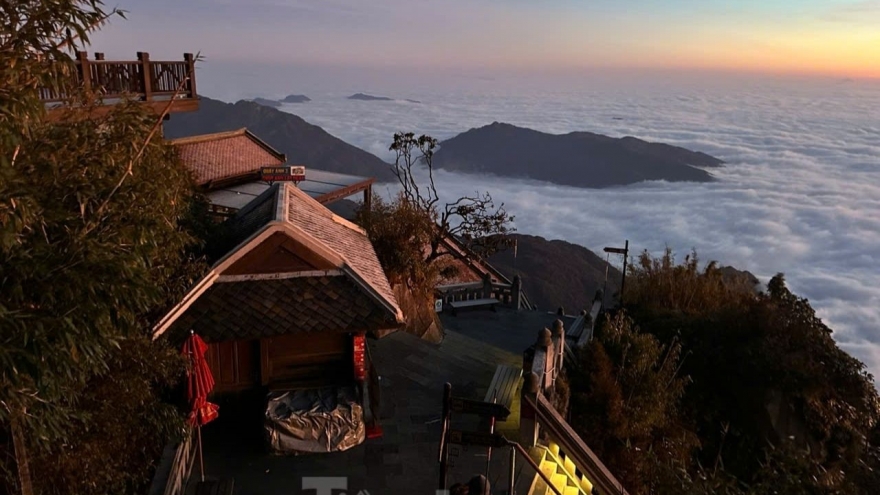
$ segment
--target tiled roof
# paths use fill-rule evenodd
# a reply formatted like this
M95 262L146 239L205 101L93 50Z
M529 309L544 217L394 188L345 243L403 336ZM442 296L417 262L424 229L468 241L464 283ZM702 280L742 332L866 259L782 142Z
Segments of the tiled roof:
M302 229L341 256L352 269L381 295L389 301L396 301L392 290L371 243L362 228L336 215L305 193L293 186L288 186L289 191L288 202L288 222Z
M192 329L208 342L266 337L292 333L332 331L346 332L394 327L395 323L392 317L378 305L353 281L343 275L331 276L303 277L275 280L216 282L174 323L169 334L172 340L181 340Z
M177 149L183 162L194 174L198 185L205 185L209 183L256 173L262 167L280 166L285 163L286 157L277 151L244 128L235 131L225 132L183 138L170 141Z
M394 328L403 322L403 316L369 239L361 228L333 214L325 207L290 183L280 181L240 211L227 225L236 245L212 270L156 327L155 338L166 332L175 339L190 329L198 331L204 338L216 341L311 331L368 331ZM323 260L324 270L288 273L228 270L272 237L282 234Z
M248 238L273 220L275 216L277 191L276 187L270 187L237 212L234 217L228 220L225 225L226 229L226 248L231 249Z

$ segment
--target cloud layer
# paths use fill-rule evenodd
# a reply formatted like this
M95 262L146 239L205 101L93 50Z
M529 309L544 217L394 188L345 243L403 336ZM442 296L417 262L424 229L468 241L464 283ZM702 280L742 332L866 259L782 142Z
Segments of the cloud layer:
M413 130L444 138L497 120L554 133L584 130L617 136L630 135L707 152L729 163L715 172L718 182L706 184L656 182L603 190L578 189L531 181L511 180L440 172L437 177L442 193L450 196L488 190L516 215L518 231L579 243L597 251L628 238L635 251L659 252L667 245L682 255L694 247L705 261L712 259L750 271L765 280L778 272L784 272L793 291L810 299L843 348L865 362L875 375L880 375L880 96L880 84L831 81L776 81L675 85L652 82L592 85L551 91L521 85L518 90L500 89L503 82L480 84L477 89L442 92L413 91L388 95L421 100L422 104L402 102L360 102L344 100L344 94L309 93L312 103L284 107L343 139L387 159L389 138L397 130Z

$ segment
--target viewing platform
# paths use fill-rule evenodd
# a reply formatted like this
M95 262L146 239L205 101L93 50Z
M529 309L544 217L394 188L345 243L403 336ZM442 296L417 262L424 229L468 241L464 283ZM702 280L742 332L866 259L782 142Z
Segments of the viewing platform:
M106 61L103 53L95 53L94 59L88 59L88 52L78 52L75 61L76 69L73 73L73 80L60 83L55 88L44 88L40 90L40 98L46 105L51 117L56 117L68 108L67 101L79 90L91 92L100 97L105 106L112 105L127 97L140 101L149 106L158 114L162 113L171 101L169 113L196 111L199 105L195 74L195 55L186 52L181 61L153 61L147 52L137 52L137 61Z

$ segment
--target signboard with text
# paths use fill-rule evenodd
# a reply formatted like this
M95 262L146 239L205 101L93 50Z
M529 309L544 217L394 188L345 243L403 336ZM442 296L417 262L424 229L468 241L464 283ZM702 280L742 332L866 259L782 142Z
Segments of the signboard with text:
M264 167L260 169L260 179L269 182L275 182L286 181L299 182L305 180L305 166L284 166L282 167Z
M505 437L497 433L479 432L456 430L450 430L448 439L449 443L464 445L477 445L489 447L503 447L509 444Z
M485 402L469 399L452 397L450 409L454 412L474 414L485 417L492 417L500 419L504 422L511 412L505 405L501 404Z

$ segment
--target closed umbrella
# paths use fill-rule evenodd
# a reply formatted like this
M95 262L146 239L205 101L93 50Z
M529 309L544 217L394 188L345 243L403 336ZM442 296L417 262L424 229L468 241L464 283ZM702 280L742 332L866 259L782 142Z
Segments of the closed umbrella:
M208 348L207 344L197 335L192 332L184 344L182 353L189 361L190 365L187 372L187 399L190 405L190 413L188 419L189 424L197 428L198 448L200 463L201 478L204 482L204 467L201 434L201 427L218 417L218 406L207 401L207 397L214 386L214 380L205 358L205 354Z

